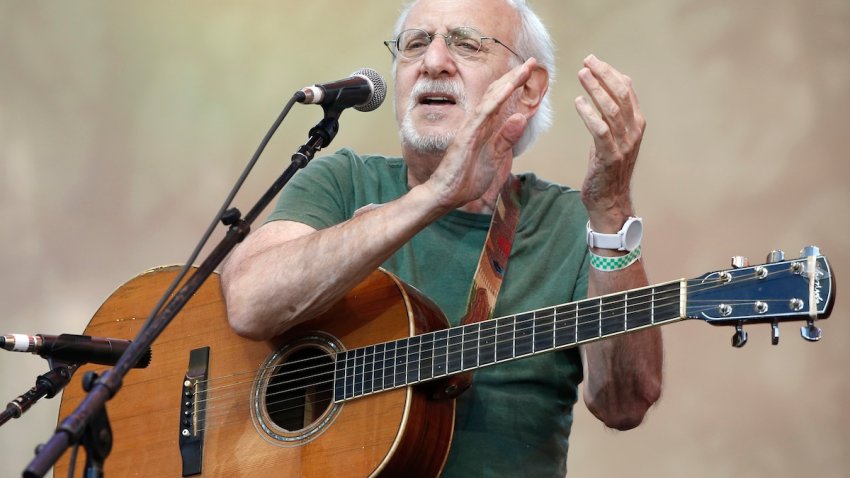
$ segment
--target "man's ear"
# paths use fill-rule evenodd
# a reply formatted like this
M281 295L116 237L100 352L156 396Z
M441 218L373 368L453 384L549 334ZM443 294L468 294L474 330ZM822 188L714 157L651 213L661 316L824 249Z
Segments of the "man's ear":
M518 106L525 109L524 113L527 115L533 115L539 107L549 87L549 78L548 71L544 68L540 66L536 66L532 71L529 79L523 87L519 97Z

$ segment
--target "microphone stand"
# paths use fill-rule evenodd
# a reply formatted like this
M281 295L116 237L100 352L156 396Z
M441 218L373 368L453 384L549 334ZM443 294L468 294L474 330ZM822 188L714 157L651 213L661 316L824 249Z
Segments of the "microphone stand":
M153 342L235 246L250 233L250 226L298 170L306 166L316 153L332 141L339 129L338 119L341 111L332 106L324 106L325 117L309 131L309 139L291 158L291 163L243 219L238 209L234 208L227 210L220 220L229 228L225 236L193 274L154 318L145 325L113 368L94 381L86 397L70 415L58 426L57 430L47 443L39 449L36 456L22 473L25 478L43 477L70 445L82 440L88 448L87 438L94 437L111 443L111 432L105 416L105 403L119 391L123 378L138 361ZM86 476L102 476L103 462L108 451L86 460Z
M55 362L50 358L48 362L51 369L50 371L37 377L35 385L23 394L8 403L6 409L0 413L0 427L13 418L17 419L42 397L52 398L70 382L73 374L80 365L79 363L67 363L59 361Z

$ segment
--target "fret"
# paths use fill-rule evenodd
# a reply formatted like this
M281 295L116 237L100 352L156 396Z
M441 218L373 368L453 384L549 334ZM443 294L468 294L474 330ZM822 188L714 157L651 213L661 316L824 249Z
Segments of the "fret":
M600 329L600 314L599 299L590 299L578 303L577 318L577 342L581 342L597 338L599 337Z
M434 362L433 360L434 370L433 377L439 377L447 375L448 353L448 330L439 330L434 333Z
M334 401L339 402L345 399L345 367L347 352L343 351L337 354L335 365L334 384Z
M355 358L354 381L354 395L358 396L363 394L364 353L364 349L360 348L354 350Z
M364 374L363 387L363 393L368 394L374 392L374 371L375 345L365 347L364 360L364 366L363 370Z
M398 387L406 385L405 381L407 373L407 352L408 348L407 345L409 339L401 339L396 341L397 345L395 357L394 370L394 386Z
M390 342L385 344L383 366L383 388L384 390L393 388L395 386L394 381L395 357L396 353L396 342Z
M494 363L496 360L496 330L497 324L495 320L488 320L480 324L479 339L479 365L485 365Z
M498 319L497 318L496 341L496 360L497 362L509 359L513 357L514 331L514 317L510 316Z
M352 351L346 355L347 359L346 361L345 380L345 398L352 398L354 395L354 381L355 359L355 355Z
M534 352L549 350L555 346L554 323L554 309L550 308L535 312L534 327Z
M656 308L655 299L655 292L656 290L653 286L651 294L652 295L651 312L651 323L655 325L655 306Z
M408 339L408 344L406 364L406 384L416 383L419 379L419 358L421 336L413 336Z
M434 334L429 333L421 336L420 354L419 363L419 380L422 381L430 379L434 376L433 360L434 348Z
M654 294L654 290L650 289L640 289L631 293L626 313L626 329L630 330L651 325L653 321Z
M462 370L468 370L478 367L478 361L479 335L480 323L474 323L462 327L463 331L462 356Z
M375 349L373 360L373 391L379 391L384 389L384 356L385 344L382 343L374 345Z
M576 303L559 306L555 308L555 325L554 338L556 347L560 347L577 343L577 320L578 308Z
M533 349L534 317L533 313L525 313L516 316L514 332L515 337L514 344L514 356L517 357L527 355L533 353Z
M449 329L447 351L447 357L446 370L449 375L462 370L462 357L463 347L462 349L463 332L462 327L453 327L455 328Z
M624 312L624 295L620 294L606 297L600 298L600 337L611 335L625 331Z

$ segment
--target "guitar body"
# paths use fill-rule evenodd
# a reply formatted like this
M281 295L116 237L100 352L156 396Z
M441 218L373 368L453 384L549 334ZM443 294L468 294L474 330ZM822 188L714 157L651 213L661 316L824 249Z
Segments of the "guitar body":
M387 272L376 271L325 314L295 328L271 344L236 337L229 327L217 275L211 277L152 346L152 362L146 369L133 369L126 377L119 393L106 405L113 433L113 448L104 468L107 477L135 476L180 477L195 448L195 476L256 476L264 473L280 477L369 476L437 476L443 468L451 441L455 408L454 400L432 400L422 387L406 387L338 403L330 398L333 391L308 389L300 393L282 393L280 387L292 382L275 383L275 373L311 375L312 363L326 364L334 352L395 340L448 326L441 312L428 299ZM135 337L154 304L177 273L178 267L156 269L136 277L116 290L97 312L83 333L94 336L131 339ZM77 378L62 393L60 420L69 414L85 395ZM203 369L206 379L186 388L190 369ZM55 466L55 476L66 476L69 463L68 453ZM88 370L100 370L102 366L84 366L77 372L78 377ZM208 349L206 362L192 351ZM185 414L187 405L204 412ZM81 476L82 458L76 476ZM186 415L197 417L183 422Z

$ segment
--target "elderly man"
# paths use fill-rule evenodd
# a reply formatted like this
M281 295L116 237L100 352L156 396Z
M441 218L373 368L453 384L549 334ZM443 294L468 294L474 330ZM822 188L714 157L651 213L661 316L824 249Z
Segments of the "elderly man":
M315 161L287 186L272 217L236 249L225 266L222 279L230 323L238 334L258 340L270 339L324 311L379 266L387 268L434 299L455 326L466 310L469 290L500 190L510 177L513 161L548 124L551 115L546 95L554 69L551 42L544 26L523 0L419 0L408 7L398 20L394 40L386 42L394 55L395 109L400 130L402 158L361 156L348 149ZM591 55L577 74L590 99L578 97L574 105L593 138L587 174L581 192L544 181L531 174L520 175L520 214L508 268L494 313L499 316L647 285L638 247L630 246L629 259L602 267L600 258L626 255L622 247L589 247L587 236L611 239L634 215L629 186L645 125L629 78ZM581 346L581 355L574 349L542 355L477 371L472 388L459 397L454 439L443 474L448 475L563 476L578 382L585 378L584 399L591 412L611 428L628 429L638 425L661 391L662 339L657 329L648 329Z

